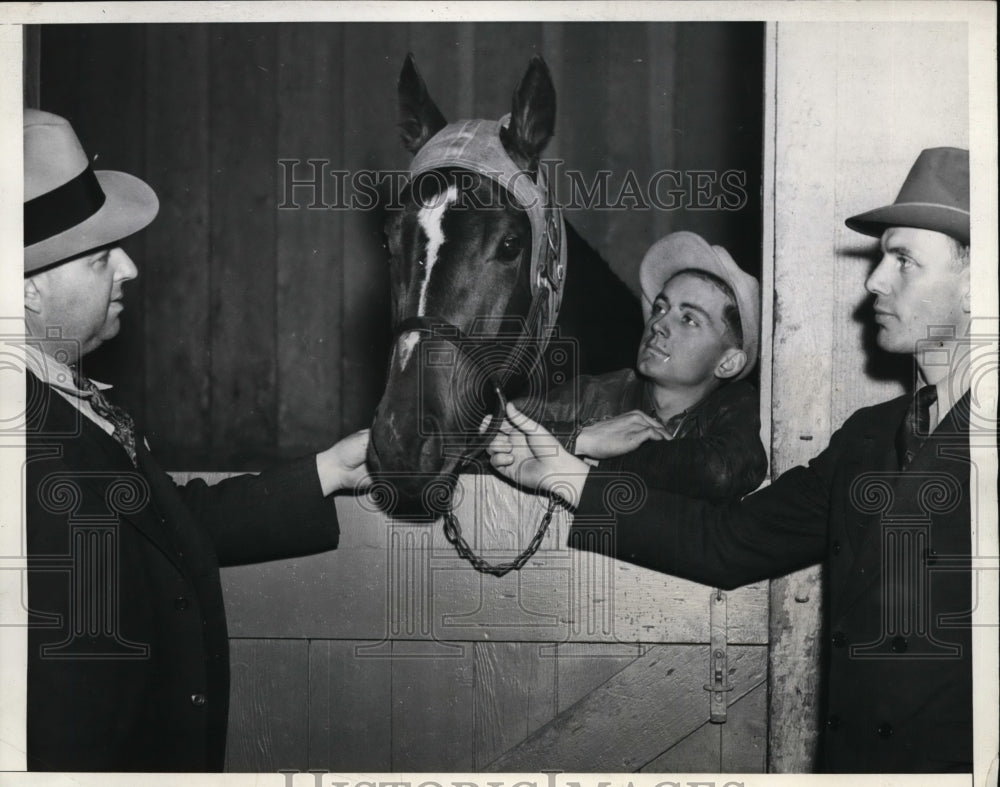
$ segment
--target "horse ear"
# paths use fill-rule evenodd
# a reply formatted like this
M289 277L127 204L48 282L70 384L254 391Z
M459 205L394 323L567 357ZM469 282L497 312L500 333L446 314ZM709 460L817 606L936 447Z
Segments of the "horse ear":
M398 124L404 147L414 154L435 134L446 125L446 120L428 93L425 83L416 68L412 53L407 53L397 84L399 119Z
M556 95L549 71L543 59L537 55L530 61L527 71L514 93L509 128L501 130L501 138L505 148L519 166L531 172L536 172L540 155L554 133L556 105Z

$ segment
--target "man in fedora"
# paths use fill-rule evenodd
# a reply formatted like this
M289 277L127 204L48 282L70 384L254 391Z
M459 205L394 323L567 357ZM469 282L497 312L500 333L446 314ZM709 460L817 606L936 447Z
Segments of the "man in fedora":
M339 530L331 493L363 483L367 431L353 434L323 452L260 474L230 479L210 488L199 480L178 488L159 466L130 416L108 399L105 386L87 378L80 364L85 355L118 333L126 283L137 276L138 268L118 244L153 221L159 206L154 192L142 181L125 173L93 170L68 121L43 111L24 111L24 288L27 376L27 462L25 474L29 619L27 761L29 769L71 771L218 771L224 762L229 693L228 639L218 567L305 554L336 548Z
M922 151L893 204L847 219L849 228L881 239L881 259L865 284L872 295L880 347L914 357L918 391L854 413L810 464L787 471L769 487L728 505L640 487L631 479L600 474L576 459L513 407L490 449L494 467L508 478L561 495L577 509L569 544L598 552L608 543L616 558L708 584L732 588L824 561L826 567L825 694L819 770L835 772L969 772L972 768L972 698L969 447L970 372L967 342L971 320L969 252L969 156L966 150L939 148Z

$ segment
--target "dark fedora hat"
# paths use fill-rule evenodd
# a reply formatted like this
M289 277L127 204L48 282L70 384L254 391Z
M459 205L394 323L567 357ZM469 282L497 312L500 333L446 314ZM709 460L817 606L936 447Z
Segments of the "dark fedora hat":
M911 169L894 203L848 218L845 223L849 228L864 234L879 237L889 227L910 227L936 231L950 236L968 246L970 237L969 150L943 147L923 150Z
M27 108L24 113L24 273L28 274L125 238L148 225L158 213L158 200L152 189L140 179L122 172L92 170L86 154L70 124L62 116Z

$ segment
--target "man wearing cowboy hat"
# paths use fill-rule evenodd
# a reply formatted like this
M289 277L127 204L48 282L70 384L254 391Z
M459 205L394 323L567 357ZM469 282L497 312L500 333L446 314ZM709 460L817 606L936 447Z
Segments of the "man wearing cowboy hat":
M229 695L228 643L218 566L307 554L337 547L338 526L331 493L363 482L367 432L355 433L323 452L255 476L236 477L210 488L199 480L177 488L155 460L130 416L107 399L105 386L88 379L81 368L82 357L118 333L126 285L139 271L118 243L150 223L158 211L157 197L143 181L121 172L93 171L75 134L65 119L45 112L25 110L24 278L28 444L25 489L27 522L29 619L27 759L29 769L72 771L221 771L224 756Z
M847 219L850 228L881 239L881 260L865 282L873 297L879 344L885 350L913 355L919 391L854 413L810 465L787 471L770 486L733 504L719 504L654 489L617 490L630 480L597 473L563 450L513 407L491 448L493 466L506 476L562 495L578 510L569 541L576 548L596 550L608 542L617 558L708 584L732 588L824 561L826 566L825 699L819 770L835 772L969 772L972 768L972 697L969 448L970 369L967 346L971 319L969 253L969 156L966 150L939 148L922 151L893 204Z
M534 418L560 438L568 450L595 463L605 472L635 473L647 486L709 498L741 497L759 487L767 472L767 457L760 440L759 398L756 389L745 380L756 364L759 345L760 296L758 279L742 270L724 247L711 244L693 232L679 231L659 239L645 252L639 272L645 328L637 351L636 366L595 376L583 375L547 394ZM515 402L516 406L529 412L534 403L526 398Z

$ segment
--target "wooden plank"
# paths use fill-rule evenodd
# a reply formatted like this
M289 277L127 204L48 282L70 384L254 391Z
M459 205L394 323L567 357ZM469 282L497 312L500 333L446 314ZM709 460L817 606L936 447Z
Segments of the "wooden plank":
M758 686L728 707L727 722L721 726L721 771L731 773L762 773L766 771L767 739L767 684L763 679Z
M647 773L722 772L727 770L721 767L721 736L726 725L713 724L706 722L659 756L642 767L639 772Z
M148 252L140 268L150 294L144 306L148 325L145 354L150 360L145 382L145 397L150 404L145 419L149 440L160 461L168 467L202 466L209 440L210 375L209 294L209 212L207 183L209 178L208 91L208 27L201 25L153 25L146 28L148 85L146 139L149 182L161 200L158 217L145 232Z
M138 25L87 25L42 30L42 84L41 109L67 117L78 136L95 170L119 170L144 178L145 81L144 28ZM125 308L120 318L121 328L118 336L87 355L81 366L83 373L98 380L114 383L113 400L128 409L141 422L145 409L143 384L146 359L144 343L146 286L144 281L145 235L141 233L121 241L121 245L137 264L139 277L125 285Z
M308 769L346 772L385 771L390 769L391 727L390 660L383 658L365 658L358 650L374 642L314 640L309 643L309 686L308 699L309 733Z
M281 25L278 31L277 151L281 159L293 159L278 170L276 321L278 443L286 457L321 450L342 434L340 426L341 389L343 381L340 375L342 304L344 282L343 231L344 206L332 210L323 206L338 204L332 171L341 169L344 109L339 100L343 87L340 55L344 28L338 25ZM289 180L307 180L319 178L319 188L291 188Z
M654 646L626 668L557 717L536 733L488 765L490 771L533 771L543 767L580 771L634 771L698 728L709 716L709 698L703 687L708 669L708 648L704 646ZM734 689L728 698L730 704L764 681L766 673L766 649L760 646L729 648L729 680Z
M802 176L816 168L817 151L833 150L837 141L834 103L812 98L836 90L834 70L819 67L810 79L803 79L800 70L782 65L804 56L815 62L836 62L835 39L827 33L787 36L779 24L776 99L779 107L776 132L775 215L775 316L772 385L773 430L771 464L773 477L817 454L827 442L831 433L830 402L832 391L832 335L829 328L840 317L829 294L834 288L834 266L817 266L804 276L800 265L803 258L826 259L830 254L828 233L837 219L832 191L826 183ZM775 580L771 588L771 676L769 767L774 772L799 772L811 769L817 733L819 653L817 634L821 629L821 573L816 567ZM796 205L796 210L780 210L780 205ZM809 112L795 109L810 106ZM808 388L810 397L800 395Z
M231 682L230 716L225 771L274 772L280 769L300 769L307 759L308 730L307 705L309 695L308 676L308 643L304 640L234 640L230 642Z
M481 767L535 731L555 715L557 709L556 696L556 662L552 654L546 655L542 645L531 643L477 643L473 646L475 671L474 700L474 760L476 769Z
M536 23L507 23L502 25L478 25L474 31L474 59L472 63L475 94L474 117L497 119L511 111L513 93L524 74L532 57L537 54L546 54L541 51L541 26ZM555 87L558 95L559 84ZM557 130L559 125L557 113Z
M275 160L277 59L275 26L236 24L210 28L211 108L210 116L211 302L210 307L211 353L211 436L215 456L225 460L229 469L248 469L274 455L276 443L275 244L276 168Z
M558 685L558 712L562 713L588 694L620 672L639 657L644 650L639 645L588 643L562 643L554 647L554 655L557 661Z
M767 698L766 683L762 683L728 706L726 722L721 724L706 723L656 758L642 767L641 772L692 772L763 773L766 768L766 712Z
M658 642L707 642L710 588L565 547L568 522L564 514L557 516L537 555L521 570L500 578L478 574L457 556L438 523L412 524L389 519L364 498L340 497L337 502L342 541L338 550L321 555L222 570L231 631L238 637L304 636L318 638L379 639L393 637L415 640L429 636L448 641L603 642L607 644ZM533 536L544 507L536 497L523 495L496 478L465 475L457 511L470 544L494 562L511 558ZM730 643L739 644L766 643L767 587L763 583L727 593ZM419 622L429 604L435 614ZM284 611L279 617L272 613L276 605Z
M474 768L473 753L474 704L473 681L473 647L467 645L452 652L397 641L393 644L392 673L392 771L469 771Z
M387 260L381 244L383 220L381 212L376 210L357 210L344 217L344 241L342 257L345 261L342 350L340 372L342 379L349 382L343 391L341 424L344 433L369 425L384 387L385 368L391 338ZM351 27L351 34L345 37L342 58L344 77L343 106L350 119L344 130L343 166L349 171L405 169L410 156L401 148L397 127L396 81L407 49L406 26L389 24L358 24Z

